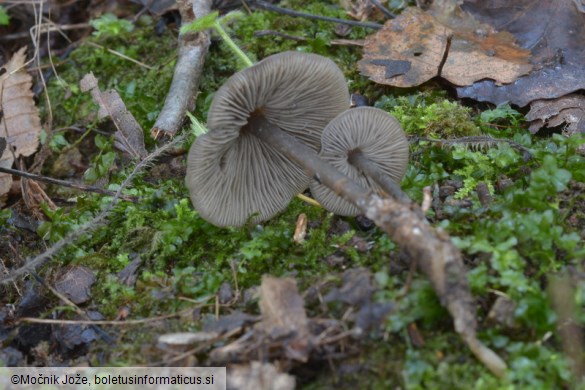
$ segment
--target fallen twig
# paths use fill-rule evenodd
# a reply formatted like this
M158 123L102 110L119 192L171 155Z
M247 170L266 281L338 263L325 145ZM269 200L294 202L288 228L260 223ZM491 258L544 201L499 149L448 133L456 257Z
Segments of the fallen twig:
M208 32L180 34L179 38L179 53L170 89L158 118L151 131L153 138L158 139L163 133L172 137L181 127L187 111L194 109L194 98L196 94L205 59L210 43L210 37ZM211 0L179 0L178 4L184 25L210 13Z
M98 187L79 184L74 183L67 181L30 173L19 170L7 168L0 167L0 172L6 173L49 184L51 184L77 189L83 191L92 192L111 196L115 196L116 192ZM120 199L133 202L137 202L137 198L133 196L121 195Z

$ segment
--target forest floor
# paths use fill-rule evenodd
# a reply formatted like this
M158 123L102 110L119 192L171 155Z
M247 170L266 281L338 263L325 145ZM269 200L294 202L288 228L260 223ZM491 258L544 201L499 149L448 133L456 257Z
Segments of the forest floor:
M47 88L36 78L35 85L43 130L40 137L43 158L37 174L106 189L107 195L51 184L41 185L49 200L32 207L17 190L10 192L0 215L0 279L47 251L56 252L42 267L0 284L0 364L41 366L64 365L122 366L161 365L221 365L259 361L275 365L282 374L294 376L298 388L451 389L571 388L583 373L582 327L585 322L585 163L582 152L584 134L562 135L562 127L531 134L525 108L457 99L451 84L435 78L417 87L399 88L377 84L359 73L360 45L334 44L341 39L360 42L373 30L244 8L226 27L231 37L254 61L287 50L316 53L332 59L344 72L351 94L397 117L410 140L410 163L400 187L419 205L427 187L433 200L426 216L433 226L446 231L462 253L478 321L478 338L507 362L507 377L497 378L475 358L455 330L452 317L440 302L427 277L412 268L405 252L365 217L340 217L295 198L284 212L269 221L238 228L218 228L201 218L192 206L185 183L186 153L197 135L188 122L182 131L185 141L135 175L136 160L115 148L113 121L98 117L98 107L78 83L91 71L103 91L114 89L144 131L146 148L149 153L170 140L154 140L150 133L168 92L178 53L176 11L159 16L146 12L137 16L139 6L117 3L90 12L91 22L72 45L49 40L60 47L40 59ZM296 359L286 342L254 336L257 344L237 348L236 338L257 331L259 288L266 274L297 281L286 293L303 297L302 311L309 319L312 345L303 359ZM204 65L193 115L204 123L215 91L240 67L226 43L214 36ZM288 0L279 5L307 13L348 19L346 10L336 1ZM204 337L188 354L178 354L160 344L160 336L185 331ZM113 321L98 327L61 321L88 319ZM294 238L300 214L306 217L305 238ZM123 186L123 196L110 210L113 194ZM28 38L2 45L13 52ZM487 135L493 140L455 141ZM32 166L34 156L23 162Z

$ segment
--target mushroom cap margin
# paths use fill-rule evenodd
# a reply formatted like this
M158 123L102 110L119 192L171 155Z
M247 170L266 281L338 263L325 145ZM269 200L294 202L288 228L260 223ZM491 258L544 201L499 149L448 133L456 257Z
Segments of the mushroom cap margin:
M344 174L364 187L379 193L383 192L379 185L372 179L350 164L348 160L349 152L358 149L385 174L389 176L395 183L399 184L406 171L409 157L409 148L408 141L400 124L394 117L382 110L371 107L358 107L344 112L331 121L323 131L320 157L328 162ZM312 179L310 186L311 192L316 200L322 204L324 208L336 214L344 216L354 216L360 213L359 209L351 203L345 200L327 187Z

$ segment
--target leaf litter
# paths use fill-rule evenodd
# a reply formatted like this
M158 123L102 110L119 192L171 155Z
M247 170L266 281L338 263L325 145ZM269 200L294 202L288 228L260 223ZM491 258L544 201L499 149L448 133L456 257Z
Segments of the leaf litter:
M83 92L89 91L95 103L99 106L98 117L100 119L110 117L115 125L117 130L114 135L114 146L131 157L137 159L143 159L147 154L144 141L144 135L143 130L130 111L128 111L123 101L117 92L113 90L108 90L104 92L100 91L98 81L92 73L87 73L80 82L80 87Z
M395 306L391 302L377 303L374 299L374 294L378 289L373 283L373 274L365 268L348 269L340 276L341 285L320 282L306 291L310 297L317 295L324 296L323 305L313 308L313 298L308 298L308 303L300 293L295 280L291 278L280 278L264 275L258 289L260 316L258 317L236 311L220 317L204 326L204 332L231 337L239 335L236 339L210 351L208 365L228 365L228 379L240 383L243 372L250 376L251 383L265 370L271 371L269 383L289 378L287 372L297 367L317 361L327 361L343 358L359 352L359 342L368 339L369 331L377 331ZM332 318L327 305L338 308L346 313L341 320ZM260 367L258 361L271 362L271 367ZM307 314L308 310L319 312L312 317ZM235 388L254 388L241 385Z
M458 97L493 103L497 105L508 103L522 107L530 105L530 130L534 133L543 127L554 127L565 124L567 135L585 131L585 112L575 98L574 93L585 88L585 16L578 2L570 0L549 0L536 2L527 0L506 1L502 0L481 1L477 0L436 0L426 12L414 7L405 9L400 16L387 22L381 30L367 37L362 60L357 64L361 73L377 83L405 88L419 85L437 76L455 85Z
M0 167L11 168L15 158L22 156L26 157L35 153L40 143L41 124L38 110L33 99L34 95L31 90L32 84L32 77L26 70L26 47L22 47L13 56L0 70L0 135L7 141L7 146L0 155ZM4 205L2 199L8 192L12 185L12 178L10 174L0 173L0 206Z
M497 85L489 80L484 80L471 85L457 89L458 96L499 104L506 102L522 107L530 105L530 112L526 118L531 121L530 131L534 133L543 127L555 127L565 123L568 135L585 131L585 112L579 98L575 97L574 92L585 89L585 15L579 2L570 0L548 0L540 1L516 0L512 7L509 1L497 0L486 1L466 0L461 7L483 22L491 24L497 29L504 29L514 35L522 47L531 50L531 59L534 69L531 73L507 85ZM555 110L559 113L553 114Z
M450 1L435 2L428 13L413 7L403 10L400 16L387 22L381 30L366 39L363 58L358 64L361 73L377 83L401 87L411 87L419 85L437 76L441 77L456 85L468 85L476 81L488 78L502 84L511 82L532 69L528 62L529 52L518 47L509 33L497 32L488 25L479 23L469 14L461 11L457 6L449 7Z

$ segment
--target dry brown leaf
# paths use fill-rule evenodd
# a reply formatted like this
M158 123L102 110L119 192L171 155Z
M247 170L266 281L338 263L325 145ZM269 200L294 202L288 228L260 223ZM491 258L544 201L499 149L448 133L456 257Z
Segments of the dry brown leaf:
M0 208L4 207L6 201L7 195L10 190L12 186L12 177L10 174L0 173ZM5 168L11 168L14 161L11 156L3 156L0 160L0 167Z
M297 285L295 280L290 278L275 278L264 274L259 291L260 299L259 304L262 317L262 321L255 327L271 337L275 338L284 337L290 337L286 347L286 353L289 358L305 362L308 356L309 338L308 320L304 307L304 302L298 291Z
M480 81L468 87L457 88L458 96L499 104L507 102L523 107L536 100L557 98L576 91L585 89L585 20L585 14L579 11L578 0L464 0L462 7L477 19L498 29L505 29L515 36L521 47L531 50L532 54L531 60L535 70L511 84L499 86L489 80Z
M60 275L58 279L55 283L55 289L76 304L80 304L85 302L91 298L91 286L96 282L96 277L90 269L84 266L73 266L67 270L64 274Z
M358 64L361 73L378 83L402 87L412 87L423 83L436 76L441 76L456 85L468 85L480 79L491 79L499 83L510 83L531 70L531 66L528 62L530 52L516 46L510 34L498 33L491 27L477 23L469 14L461 12L456 5L449 13L440 8L435 15L424 12L417 8L406 8L400 16L387 22L381 30L366 39L363 58Z
M94 101L99 107L98 117L101 119L105 117L110 117L118 130L114 135L114 146L134 158L144 158L147 154L145 147L143 130L131 113L127 110L123 101L117 92L113 90L103 92L99 90L98 81L92 73L87 73L80 82L80 87L83 92L89 91Z
M21 181L21 191L25 204L35 218L39 220L43 220L45 219L43 211L41 207L42 204L46 204L51 210L55 210L58 208L39 184L33 180L22 178Z
M531 102L530 110L526 116L526 119L531 122L529 129L532 133L536 133L541 127L556 127L565 124L564 133L568 136L580 132L585 134L585 95L570 94L557 99L547 100L538 100Z
M38 148L41 129L39 114L34 102L32 90L32 78L24 68L26 60L26 46L15 53L9 62L0 70L4 71L0 77L0 111L2 115L0 122L0 136L4 137L8 145L0 156L0 167L11 168L15 157L24 156L31 156ZM11 175L0 173L0 208L3 203L1 199L10 189L12 182Z

